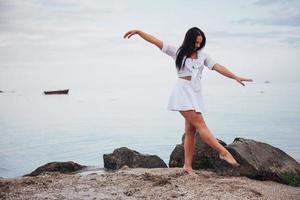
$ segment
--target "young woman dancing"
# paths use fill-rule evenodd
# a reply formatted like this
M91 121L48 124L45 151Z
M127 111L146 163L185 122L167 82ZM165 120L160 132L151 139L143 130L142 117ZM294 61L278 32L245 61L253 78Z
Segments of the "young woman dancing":
M195 146L196 130L200 135L201 139L207 144L217 151L220 159L224 160L233 167L238 167L239 163L234 158L229 151L220 144L209 129L206 124L202 114L205 110L202 96L201 83L202 72L205 66L206 67L236 81L245 87L244 81L252 81L252 79L244 78L236 75L223 66L213 60L203 49L206 43L206 37L202 30L196 27L193 27L186 32L182 45L178 48L170 44L164 42L151 35L140 30L129 30L124 36L124 38L129 38L136 34L145 40L157 46L160 50L173 58L176 66L178 77L170 96L167 108L173 111L179 111L185 120L184 160L183 170L190 174L195 174L192 168L192 163Z

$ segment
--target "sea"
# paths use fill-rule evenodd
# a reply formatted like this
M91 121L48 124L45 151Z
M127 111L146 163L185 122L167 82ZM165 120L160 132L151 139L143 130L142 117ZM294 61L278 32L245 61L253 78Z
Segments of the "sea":
M168 165L170 155L176 144L180 144L182 135L184 131L184 119L177 111L170 111L166 109L168 99L172 85L177 79L167 79L167 84L129 85L123 85L113 86L104 84L100 86L91 84L87 87L70 87L68 95L44 95L42 88L35 87L22 90L5 91L0 94L0 177L9 178L22 176L49 162L58 161L73 161L94 168L103 169L103 154L112 153L114 149L121 147L127 147L144 154L158 155ZM216 137L228 144L232 143L235 138L246 138L267 143L281 149L299 162L300 158L300 91L298 82L250 82L243 86L232 81L225 84L210 84L203 82L203 94L206 110L203 116L209 128Z

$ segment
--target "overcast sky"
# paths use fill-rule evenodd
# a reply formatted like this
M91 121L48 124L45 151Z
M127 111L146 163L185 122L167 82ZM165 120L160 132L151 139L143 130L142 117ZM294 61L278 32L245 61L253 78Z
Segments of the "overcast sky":
M286 81L300 81L298 58L300 54L300 1L294 0L256 0L250 1L230 0L209 0L205 1L193 0L183 1L175 0L157 1L159 0L145 1L132 0L126 1L74 0L0 0L0 89L14 89L26 87L46 87L102 85L104 80L112 84L119 84L131 86L137 81L147 85L154 77L161 83L173 80L176 75L172 60L160 52L157 47L148 44L137 36L125 41L122 37L125 32L133 28L138 28L174 45L180 45L186 31L193 26L197 26L205 32L207 40L206 52L219 63L227 67L238 75L252 78L256 81L270 80L275 82ZM226 80L220 76L206 72L207 81L215 82ZM136 77L133 82L129 77Z

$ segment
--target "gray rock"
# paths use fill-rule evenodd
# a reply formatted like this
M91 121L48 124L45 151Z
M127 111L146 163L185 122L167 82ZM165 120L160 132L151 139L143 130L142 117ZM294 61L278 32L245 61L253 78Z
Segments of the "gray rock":
M167 168L167 166L162 159L155 155L141 154L138 152L130 149L126 147L123 147L116 149L110 154L103 154L104 163L104 167L107 169L111 169L116 170L121 168L125 165L126 165L131 168L139 168L137 167L146 168Z
M288 184L297 186L300 182L300 164L294 159L283 151L278 148L272 146L268 144L249 139L236 138L232 144L228 145L228 149L241 165L235 170L229 170L225 168L219 168L224 172L228 172L234 175L236 174L246 176L250 178L261 180L270 180Z
M47 172L52 172L69 173L74 172L82 169L87 166L83 166L77 163L70 161L66 162L51 162L39 167L35 170L29 174L23 175L26 176L36 176L42 173Z

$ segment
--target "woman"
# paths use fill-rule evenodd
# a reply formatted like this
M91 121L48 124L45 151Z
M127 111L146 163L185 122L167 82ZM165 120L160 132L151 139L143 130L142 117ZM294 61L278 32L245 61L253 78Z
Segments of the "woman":
M244 86L243 81L251 81L253 79L243 78L236 75L223 66L217 63L213 60L202 50L206 43L206 37L202 30L196 27L193 27L186 32L184 40L181 46L177 48L158 39L151 35L139 30L132 30L126 33L123 38L129 38L134 35L137 34L145 40L157 46L160 50L173 58L175 62L178 76L177 81L170 96L168 106L168 110L178 111L185 119L185 129L184 152L185 158L183 167L184 171L190 174L195 175L195 174L192 168L192 162L195 145L195 134L197 130L202 140L218 152L220 159L224 160L233 167L238 167L239 163L235 160L229 151L221 145L219 143L207 126L202 115L204 109L203 98L201 92L201 77L204 66L238 82Z

